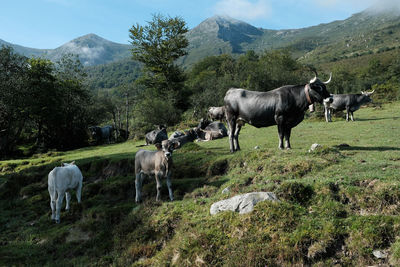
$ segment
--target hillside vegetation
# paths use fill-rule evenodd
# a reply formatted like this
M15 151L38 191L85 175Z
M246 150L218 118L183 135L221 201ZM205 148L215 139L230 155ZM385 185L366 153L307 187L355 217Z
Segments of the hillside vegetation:
M155 203L156 187L153 178L144 185L144 203L135 204L133 164L137 146L145 141L92 147L66 152L50 152L29 158L0 162L0 265L66 265L169 266L280 266L314 264L322 266L339 265L355 265L400 264L400 205L400 184L398 178L400 166L400 142L398 135L400 129L399 102L376 107L363 108L355 113L356 122L346 122L341 118L334 118L333 124L314 120L306 120L292 130L292 151L281 151L277 149L278 140L276 127L259 129L249 126L244 127L240 136L242 151L230 155L227 139L189 144L174 152L173 186L175 201L167 202L167 191L164 183L161 202ZM55 165L76 160L84 175L82 203L77 204L73 194L71 211L61 213L61 224L52 223L47 186L47 174ZM208 211L212 203L235 195L254 191L274 191L281 201L276 203L263 202L258 204L253 212L243 215L230 211L211 216ZM311 153L307 151L313 143L321 143L322 149ZM378 260L373 254L374 249L388 255ZM230 192L223 195L222 190L228 187Z

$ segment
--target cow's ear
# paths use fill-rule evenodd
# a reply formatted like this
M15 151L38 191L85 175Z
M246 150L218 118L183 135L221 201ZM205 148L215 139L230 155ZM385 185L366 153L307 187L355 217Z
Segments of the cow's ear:
M158 150L161 150L162 147L161 143L156 143L155 145Z
M61 163L61 167L63 167L67 165L65 163Z

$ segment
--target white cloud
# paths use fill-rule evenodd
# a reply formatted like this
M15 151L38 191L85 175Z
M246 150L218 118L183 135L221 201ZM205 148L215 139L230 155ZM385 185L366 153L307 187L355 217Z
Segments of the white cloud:
M323 7L336 8L344 8L348 7L365 8L372 6L374 7L372 8L377 8L382 10L386 10L394 8L400 8L400 1L398 0L313 0L314 3L318 5Z
M271 9L269 3L265 0L259 0L255 1L247 0L219 0L214 7L214 12L219 15L227 15L238 19L251 20L260 18L264 18L270 15Z

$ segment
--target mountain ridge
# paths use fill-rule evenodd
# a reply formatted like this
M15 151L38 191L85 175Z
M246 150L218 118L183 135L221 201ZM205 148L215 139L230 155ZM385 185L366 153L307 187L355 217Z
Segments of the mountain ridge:
M275 30L258 28L246 22L229 17L216 15L206 19L187 33L187 37L189 41L188 54L177 62L187 68L207 56L225 54L241 54L249 50L260 52L267 50L285 48L291 49L296 58L310 58L312 52L323 54L333 46L342 47L347 56L358 52L363 53L372 49L382 49L380 31L384 31L389 28L386 43L396 43L400 37L400 13L394 10L382 12L370 8L355 14L346 19L334 21L304 28ZM0 39L0 45L8 45L13 47L15 51L27 56L44 57L56 62L64 54L68 53L77 54L84 66L100 65L114 62L131 57L130 44L122 44L110 41L95 34L91 33L72 40L54 49L35 49L9 43ZM340 55L323 55L328 61ZM357 46L353 45L355 39L359 40Z

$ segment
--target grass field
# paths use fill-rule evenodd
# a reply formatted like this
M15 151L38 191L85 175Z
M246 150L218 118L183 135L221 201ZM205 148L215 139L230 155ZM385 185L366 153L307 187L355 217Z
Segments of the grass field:
M400 264L400 112L400 103L392 103L379 108L367 107L355 112L356 122L348 122L336 117L332 123L306 119L292 131L292 151L278 151L278 136L276 127L258 129L246 125L240 135L241 152L230 154L227 139L189 144L174 152L173 186L175 201L169 203L165 183L163 189L161 202L155 203L156 189L155 182L151 179L143 186L144 203L135 204L133 165L134 155L142 141L92 147L66 152L51 152L30 158L0 162L0 265L46 265L185 266L267 266L308 265L327 266L336 265L353 265ZM71 211L61 213L61 222L58 226L49 220L51 214L47 189L47 174L54 166L74 160L84 173L82 204L77 204L73 194ZM253 212L243 215L227 211L211 217L208 210L213 202L239 194L254 191L274 191L281 201L277 203L264 202L257 204ZM307 152L313 143L321 144L322 148L314 152ZM387 257L379 259L373 255L374 250L382 252ZM221 193L226 186L231 190L228 194Z

